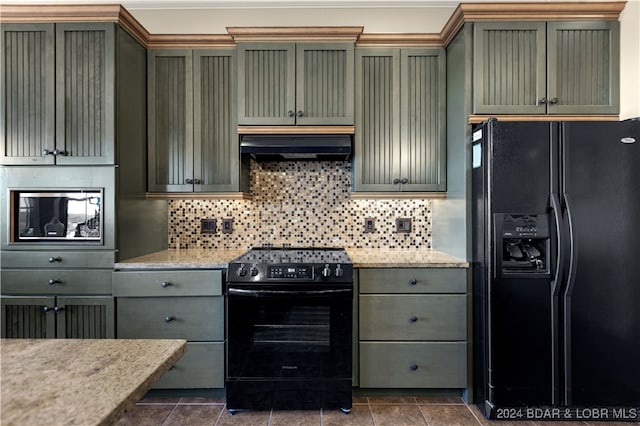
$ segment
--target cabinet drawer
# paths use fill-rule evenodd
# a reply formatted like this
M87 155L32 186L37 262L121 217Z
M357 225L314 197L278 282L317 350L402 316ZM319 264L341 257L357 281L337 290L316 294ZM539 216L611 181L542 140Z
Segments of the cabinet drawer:
M396 268L392 269L359 269L360 293L467 293L467 271L463 268L429 268L415 269Z
M203 343L197 342L189 342L186 347L185 352L181 359L166 373L162 377L154 386L154 388L224 388L224 342Z
M360 342L360 387L365 388L463 388L467 386L466 356L466 342Z
M117 272L113 272L113 292L115 297L138 297L151 296L155 297L172 296L218 296L222 294L222 270L194 270L189 271Z
M466 295L361 295L359 311L359 331L361 340L466 340Z
M195 341L222 341L224 337L224 314L222 297L186 297L156 298L116 298L118 338L149 338L170 339L177 338Z
M52 269L83 268L106 268L113 269L115 259L115 255L114 251L102 251L94 250L76 251L54 250L45 250L43 251L2 251L1 256L2 266L8 268L43 268Z
M111 294L111 270L88 269L82 270L36 269L32 270L12 269L5 269L1 271L2 290L3 294L49 294L54 295L61 294L103 294Z

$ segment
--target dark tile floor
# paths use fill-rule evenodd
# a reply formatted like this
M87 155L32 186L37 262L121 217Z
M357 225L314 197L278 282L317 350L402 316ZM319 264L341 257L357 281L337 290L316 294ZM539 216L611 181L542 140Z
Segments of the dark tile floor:
M590 426L594 425L613 426L640 425L640 423L564 422L530 422L487 421L475 406L468 406L459 397L435 396L417 397L357 396L353 400L353 407L350 414L346 415L337 410L283 411L254 411L240 412L232 416L226 411L224 398L180 397L145 397L118 422L117 426L183 426L216 425L255 426L259 425L272 426L305 426L309 425L328 426L483 426L491 424L499 426L546 426L550 425L567 426Z

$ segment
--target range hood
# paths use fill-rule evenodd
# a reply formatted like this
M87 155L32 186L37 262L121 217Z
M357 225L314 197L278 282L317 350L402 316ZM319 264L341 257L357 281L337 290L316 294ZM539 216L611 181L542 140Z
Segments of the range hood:
M306 160L347 160L351 157L352 141L350 135L287 135L242 135L240 145L240 154L248 155L259 161Z

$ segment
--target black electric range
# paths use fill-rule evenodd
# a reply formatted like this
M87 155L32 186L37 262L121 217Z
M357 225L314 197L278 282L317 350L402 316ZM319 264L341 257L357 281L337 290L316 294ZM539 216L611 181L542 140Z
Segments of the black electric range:
M298 409L339 408L345 413L351 410L352 381L353 264L344 249L328 248L254 248L231 262L227 271L226 298L227 355L226 381L227 407L232 414L242 409Z

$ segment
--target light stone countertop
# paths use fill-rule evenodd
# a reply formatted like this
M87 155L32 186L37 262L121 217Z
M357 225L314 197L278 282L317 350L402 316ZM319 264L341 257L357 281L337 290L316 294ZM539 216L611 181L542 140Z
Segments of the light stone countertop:
M1 407L0 422L3 426L44 425L112 425L146 393L149 388L183 355L186 345L186 340L66 339L0 339L0 369Z
M249 249L169 249L124 261L115 264L115 270L143 270L166 269L223 269L228 267L228 263ZM433 267L448 268L466 268L470 265L465 261L452 256L446 253L429 249L390 249L368 248L346 248L347 252L354 264L354 268L429 268Z

